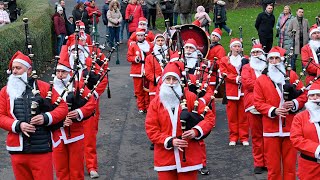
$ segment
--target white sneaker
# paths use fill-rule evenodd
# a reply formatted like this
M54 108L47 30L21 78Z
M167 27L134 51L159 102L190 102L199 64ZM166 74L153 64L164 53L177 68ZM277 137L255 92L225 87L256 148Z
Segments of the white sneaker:
M98 175L97 171L93 170L91 171L90 172L90 178L93 179L94 179L99 177L99 173Z
M235 146L236 144L236 142L234 141L230 141L229 144L229 146Z
M233 35L232 34L232 29L230 29L229 36Z
M139 114L143 114L144 112L144 110L139 110L138 112Z
M243 141L242 144L244 146L249 146L249 142L247 141Z

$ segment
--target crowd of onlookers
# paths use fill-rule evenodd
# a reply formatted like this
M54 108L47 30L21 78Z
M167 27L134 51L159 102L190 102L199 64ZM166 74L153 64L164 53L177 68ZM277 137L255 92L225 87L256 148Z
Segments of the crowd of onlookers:
M20 10L21 9L17 8L16 0L0 0L0 27L4 26L5 25L15 21L16 20L18 15L20 15Z

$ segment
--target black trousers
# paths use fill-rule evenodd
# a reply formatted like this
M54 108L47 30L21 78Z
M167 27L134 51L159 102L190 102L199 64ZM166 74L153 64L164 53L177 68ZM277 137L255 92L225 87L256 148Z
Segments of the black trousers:
M164 20L169 19L170 25L170 27L173 26L173 13L163 13L164 19Z
M264 48L264 52L267 53L269 52L272 47L273 42L273 38L272 37L270 38L266 38L263 36L259 36L259 38L260 42Z
M151 27L154 28L157 26L155 25L156 19L156 9L149 9L149 13L148 24L149 27L153 26Z

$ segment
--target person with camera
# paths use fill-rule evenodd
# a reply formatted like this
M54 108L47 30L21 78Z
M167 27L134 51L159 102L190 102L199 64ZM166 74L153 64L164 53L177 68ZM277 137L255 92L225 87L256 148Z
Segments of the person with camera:
M8 24L10 23L9 14L8 15L7 11L4 10L4 2L2 1L0 1L0 27L6 25L4 24Z
M123 19L120 10L120 3L116 0L112 0L110 3L109 9L107 13L108 24L108 28L110 33L110 46L113 47L115 42L116 43L119 42L119 39L120 25Z
M141 6L137 1L138 0L131 0L128 5L126 9L125 18L128 23L129 35L130 37L132 33L135 32L138 27L139 19L141 17L143 17L143 12Z
M44 179L53 180L53 171L52 148L50 125L54 125L61 121L67 116L68 110L67 104L63 101L52 111L47 110L58 99L59 95L53 88L51 101L46 101L45 99L51 86L48 83L32 78L32 62L30 58L19 51L14 54L14 55L10 61L8 72L12 73L8 79L7 85L1 89L0 96L0 127L8 132L6 144L6 147L9 152L14 175L17 180L33 179L38 180Z

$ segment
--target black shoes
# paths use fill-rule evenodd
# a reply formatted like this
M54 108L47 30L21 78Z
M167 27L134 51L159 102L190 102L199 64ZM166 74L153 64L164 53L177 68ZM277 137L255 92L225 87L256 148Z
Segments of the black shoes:
M202 174L200 175L209 175L209 173L210 173L208 168L205 166L203 168L198 171Z
M151 144L149 149L152 150L154 150L154 144Z
M254 173L257 174L261 174L264 172L262 171L267 171L267 167L255 167L254 169Z

